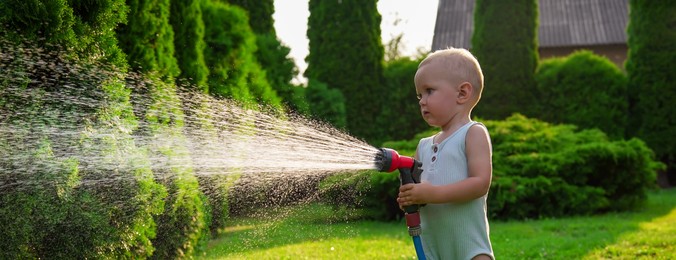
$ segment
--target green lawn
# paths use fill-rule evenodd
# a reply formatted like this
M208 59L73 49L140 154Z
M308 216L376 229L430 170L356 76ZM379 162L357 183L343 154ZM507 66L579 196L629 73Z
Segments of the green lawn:
M404 222L344 221L344 215L332 212L329 208L318 205L306 205L299 207L270 211L251 218L232 220L231 227L223 231L220 237L211 241L205 253L198 259L415 259L415 251ZM676 189L651 192L646 207L634 212L614 213L599 216L577 217L527 221L491 222L491 238L496 256L501 259L676 259Z

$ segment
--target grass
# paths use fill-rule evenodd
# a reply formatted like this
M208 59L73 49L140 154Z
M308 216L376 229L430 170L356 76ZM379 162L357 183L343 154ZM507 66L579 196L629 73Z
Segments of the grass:
M211 241L206 251L199 259L416 259L415 252L404 222L345 221L344 214L334 212L325 206L313 204L273 210L248 218L232 219L230 228L224 229L220 237ZM601 215L525 221L491 221L491 239L496 257L500 259L676 259L676 189L651 192L645 207L632 212L612 213Z

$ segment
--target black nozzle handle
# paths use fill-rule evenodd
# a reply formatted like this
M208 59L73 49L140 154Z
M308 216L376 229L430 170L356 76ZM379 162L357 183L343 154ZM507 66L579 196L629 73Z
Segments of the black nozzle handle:
M413 183L420 183L421 179L422 169L422 163L415 159L413 165L411 168L399 168L399 173L400 185L403 185ZM418 212L420 205L416 204L413 205L405 206L404 211L409 214Z

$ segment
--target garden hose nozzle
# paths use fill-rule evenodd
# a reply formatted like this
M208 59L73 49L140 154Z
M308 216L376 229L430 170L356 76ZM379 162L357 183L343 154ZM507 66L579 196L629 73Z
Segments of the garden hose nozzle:
M382 172L391 172L398 169L400 174L399 177L400 181L400 185L403 185L411 183L420 183L422 171L422 163L413 158L405 156L400 156L395 150L386 148L380 148L375 160L376 162L377 169ZM410 236L418 236L420 233L420 224L419 209L421 205L414 205L404 206L404 208L407 224Z

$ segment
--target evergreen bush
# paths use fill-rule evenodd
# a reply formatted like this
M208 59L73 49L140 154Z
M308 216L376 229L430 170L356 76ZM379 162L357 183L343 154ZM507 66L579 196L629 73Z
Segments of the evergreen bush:
M78 64L63 57L30 56L39 53L34 45L11 50L15 59L7 69L8 77L0 81L0 110L9 112L0 122L5 132L0 138L0 151L5 160L0 163L0 179L3 187L0 191L0 222L8 224L1 229L0 252L1 258L146 258L155 251L151 241L155 236L156 227L152 217L162 212L166 190L155 182L144 150L136 146L129 131L137 127L138 123L129 100L130 94L122 79L96 71L97 65ZM58 83L49 79L58 75ZM73 74L60 74L65 71L77 72Z
M4 157L17 159L0 163L2 186L0 190L0 222L7 224L0 231L0 258L14 259L19 258L147 258L155 250L150 242L156 231L153 216L161 212L166 192L162 186L155 183L144 151L135 145L129 133L139 125L129 101L130 94L118 72L126 72L125 56L118 47L113 29L120 23L125 21L128 10L124 2L120 0L90 2L54 1L0 1L0 38L4 60L0 84L0 109L9 113L0 120L2 127L12 126L11 131L0 136L0 152ZM9 39L27 42L10 44ZM119 70L106 72L111 66Z
M412 60L409 58L400 58L387 62L385 65L384 75L386 80L386 90L381 95L385 101L382 108L381 113L378 117L374 125L381 130L378 138L374 138L378 144L386 140L398 140L409 139L418 133L430 127L428 125L421 116L419 102L416 97L416 92L414 83L414 78L421 60Z
M192 254L206 244L208 236L209 217L205 199L199 188L198 182L193 168L180 162L189 161L191 156L184 145L186 141L183 131L185 121L181 102L176 91L175 79L179 74L179 67L174 54L174 36L170 21L170 0L155 2L140 0L127 1L131 11L129 20L126 25L118 28L118 34L132 69L139 74L139 80L129 82L134 93L132 100L136 109L135 114L144 122L134 133L148 140L145 148L152 159L151 163L154 176L168 191L163 212L155 218L157 225L157 235L152 241L155 251L152 257L158 259L177 258Z
M491 134L493 146L493 181L489 195L489 213L492 218L534 218L596 213L625 210L637 207L645 200L647 190L655 187L655 172L662 166L655 161L653 152L641 141L637 139L611 141L604 133L596 129L577 130L576 126L563 124L555 125L516 114L503 121L484 121Z
M628 109L627 79L622 71L606 58L594 54L590 51L585 50L575 52L567 57L549 59L541 62L535 76L538 86L538 92L536 100L537 106L537 118L548 122L573 124L583 128L598 128L614 139L624 138Z
M308 86L306 90L306 98L309 105L310 113L311 117L329 123L338 128L344 129L346 126L346 109L345 98L339 90L335 89L331 89L325 84L316 80L309 79Z

